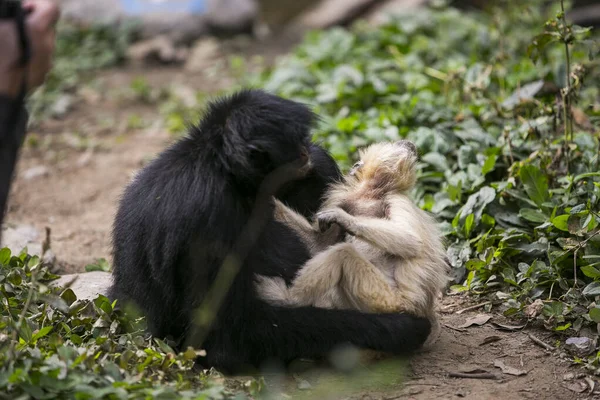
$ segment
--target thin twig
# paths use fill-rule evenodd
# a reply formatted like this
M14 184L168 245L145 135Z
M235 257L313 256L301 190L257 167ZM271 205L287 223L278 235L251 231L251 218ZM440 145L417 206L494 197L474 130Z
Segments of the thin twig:
M464 312L474 310L485 306L492 303L491 301L486 301L488 302L485 302L475 305L462 309L456 312L456 314L461 314Z
M569 171L569 152L570 154L569 144L573 137L573 128L571 112L571 81L570 83L571 76L571 72L569 44L567 40L567 35L569 32L569 28L566 20L564 4L564 0L560 0L560 4L561 6L563 29L561 33L565 48L566 62L566 89L561 92L563 99L564 126L565 132L565 151L567 167L567 171Z
M444 326L450 329L460 332L466 332L466 329L455 327L448 324L444 324Z
M544 342L530 333L528 335L529 337L534 343L547 350L552 351L554 350L554 347Z
M429 386L438 387L439 385L440 384L433 383L415 382L407 382L402 385L409 386Z
M448 372L448 376L450 377L457 378L478 379L498 379L498 376L492 373L470 373L452 372Z

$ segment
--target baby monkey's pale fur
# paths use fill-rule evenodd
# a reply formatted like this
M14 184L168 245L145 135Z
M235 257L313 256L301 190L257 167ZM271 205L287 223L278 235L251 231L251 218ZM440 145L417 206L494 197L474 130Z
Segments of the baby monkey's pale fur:
M289 288L282 278L257 276L257 289L259 296L269 303L290 306L312 305L317 307L356 309L366 312L403 312L430 318L433 324L434 337L439 329L435 311L435 303L448 281L448 268L444 247L434 219L414 204L406 193L416 184L416 171L417 153L414 145L406 140L393 143L374 144L360 151L360 160L345 179L329 189L314 227L304 217L275 199L275 218L295 230L311 250L312 258L301 269Z

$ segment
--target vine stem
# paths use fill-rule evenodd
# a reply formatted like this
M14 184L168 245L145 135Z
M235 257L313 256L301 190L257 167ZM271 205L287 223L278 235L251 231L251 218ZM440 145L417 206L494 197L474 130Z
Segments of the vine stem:
M567 171L569 171L569 145L572 140L572 121L570 109L571 109L570 99L571 93L571 85L570 80L571 76L570 55L568 39L568 29L565 12L564 4L564 0L560 0L563 26L562 38L565 46L566 64L566 90L562 90L564 119L565 139L565 154L567 166Z

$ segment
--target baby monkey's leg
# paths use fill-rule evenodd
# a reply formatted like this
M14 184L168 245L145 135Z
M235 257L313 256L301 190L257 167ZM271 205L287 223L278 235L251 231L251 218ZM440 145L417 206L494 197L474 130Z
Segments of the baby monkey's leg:
M294 303L302 305L309 305L338 308L347 307L348 300L353 307L366 312L396 312L401 310L394 291L385 277L378 269L361 255L350 243L339 243L320 253L311 260L301 269L290 290L290 297Z

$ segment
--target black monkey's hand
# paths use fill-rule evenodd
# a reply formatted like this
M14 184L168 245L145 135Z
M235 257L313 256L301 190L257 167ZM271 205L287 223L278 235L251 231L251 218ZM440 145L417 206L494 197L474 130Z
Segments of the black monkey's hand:
M348 227L350 224L349 215L340 208L333 208L318 213L316 217L318 223L319 231L322 233L330 229L333 224L339 225L344 231L349 231Z

